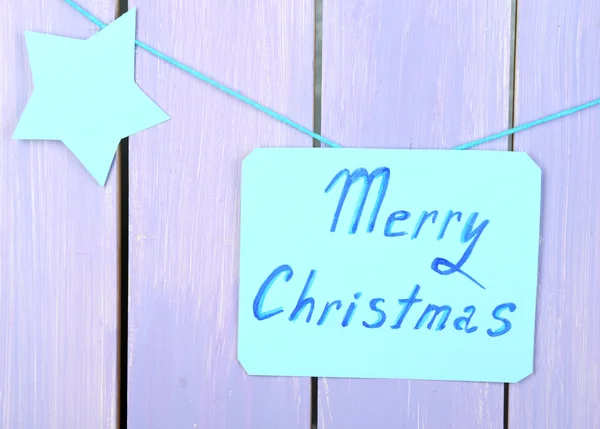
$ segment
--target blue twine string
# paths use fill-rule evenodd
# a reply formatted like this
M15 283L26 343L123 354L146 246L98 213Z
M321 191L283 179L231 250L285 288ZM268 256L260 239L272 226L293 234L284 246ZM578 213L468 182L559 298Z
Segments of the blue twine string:
M513 134L530 128L542 124L573 114L577 112L594 106L600 104L600 99L597 99L590 102L565 110L518 126L496 134L458 146L452 149L458 150L462 150L471 148L481 144Z
M205 75L162 53L142 42L135 40L136 45L196 78L201 80L242 101L278 120L334 148L341 148L342 146L314 132L268 108L225 86ZM587 103L523 124L495 134L453 148L453 150L465 150L488 142L494 140L502 138L533 127L539 125L573 114L580 111L600 104L600 98ZM108 24L106 24L84 9L72 0L63 0L69 5L93 23L102 29Z
M207 83L244 102L276 119L326 144L332 147L341 148L340 145L302 126L272 110L223 85L195 70L139 41L135 40L136 45L171 64L189 74ZM101 28L103 28L107 25L93 15L71 0L64 1L92 22Z

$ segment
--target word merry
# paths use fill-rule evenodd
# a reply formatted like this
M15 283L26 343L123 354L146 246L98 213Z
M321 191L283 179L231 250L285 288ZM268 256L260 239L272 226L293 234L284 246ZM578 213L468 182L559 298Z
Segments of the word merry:
M316 275L316 270L311 270L294 308L289 312L288 321L297 322L302 312L306 309L306 324L316 319L316 325L320 326L335 316L330 316L331 310L340 311L345 306L341 299L330 300L323 306L319 316L313 318L317 305L314 298L308 295ZM282 276L286 283L292 279L294 270L288 265L280 265L268 276L259 289L253 302L253 311L255 319L262 321L279 315L285 312L283 306L268 310L263 309L266 296L276 279ZM427 322L427 329L431 330L435 321L439 317L436 332L444 329L453 311L450 305L442 305L428 304L418 319L413 329L419 329ZM419 306L424 300L418 297L421 287L416 284L410 295L397 301L399 308L395 308L397 313L390 326L391 329L400 329L411 309ZM369 309L377 319L362 320L362 326L369 329L382 328L388 319L388 315L383 308L386 299L377 297L369 300ZM492 318L502 323L496 330L487 329L486 334L491 337L496 337L506 334L511 328L511 322L500 314L505 311L513 312L517 309L515 303L501 303L492 312ZM464 330L468 334L478 331L478 326L471 326L471 320L476 311L474 304L465 307L462 314L454 319L453 326L458 331ZM355 292L341 319L341 326L346 327L350 325L358 307L358 302L362 296L362 292Z
M355 208L353 220L347 234L355 234L357 230L372 183L377 178L381 178L377 197L365 232L370 233L374 231L379 213L387 191L390 177L390 169L386 167L379 167L369 174L365 168L358 168L351 173L348 169L343 169L337 173L325 189L325 193L329 193L341 178L345 176L345 181L335 213L334 213L330 231L335 232L343 206L351 186L359 180L363 179L363 187ZM460 237L461 244L469 243L459 262L453 263L444 258L435 258L431 264L431 269L441 275L448 275L458 272L477 284L481 288L486 289L479 282L462 270L463 265L467 262L483 232L489 223L487 219L475 226L479 212L473 212L467 219ZM407 231L399 230L396 224L407 221L411 216L410 212L403 210L397 210L388 215L384 230L384 237L400 237L409 235ZM431 220L431 225L436 223L439 213L437 209L432 211L423 211L413 229L409 239L413 240L417 238L425 223ZM442 240L451 221L461 222L463 214L459 211L449 210L442 222L436 240Z

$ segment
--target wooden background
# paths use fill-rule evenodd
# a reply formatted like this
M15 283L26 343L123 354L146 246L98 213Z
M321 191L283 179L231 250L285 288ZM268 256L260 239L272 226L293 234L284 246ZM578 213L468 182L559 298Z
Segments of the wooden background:
M527 151L544 170L535 374L516 385L385 380L318 379L314 405L310 378L249 378L236 360L236 345L240 162L255 147L311 147L313 140L140 50L136 53L136 81L173 119L129 138L127 175L120 178L114 166L105 188L101 188L60 142L17 142L10 138L33 87L23 33L24 29L86 39L98 30L60 0L0 0L0 128L0 428L115 428L126 411L128 428L308 429L314 421L322 429L405 428L590 429L600 426L600 107L484 145L484 149ZM322 9L322 70L315 103L315 0L178 0L129 0L129 8L137 7L137 38L308 127L315 122L325 136L348 147L449 148L600 97L600 2L591 0L548 3L542 0L494 1L411 0L397 3L383 0L324 1ZM127 392L119 392L118 320L119 270L128 269ZM119 13L114 0L81 0L81 5L108 23ZM118 198L128 186L127 216L119 213ZM126 249L119 249L119 222L125 222ZM118 262L128 249L128 263Z

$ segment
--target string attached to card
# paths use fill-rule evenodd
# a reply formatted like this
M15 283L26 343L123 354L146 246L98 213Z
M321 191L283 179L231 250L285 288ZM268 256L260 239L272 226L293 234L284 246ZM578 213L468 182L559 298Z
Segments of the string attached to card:
M341 148L342 146L318 134L282 115L221 84L207 76L162 53L142 42L135 40L136 45L196 78L209 84L245 103L315 139L333 148ZM600 98L589 102L506 130L453 148L455 150L460 150L469 149L482 144L520 132L533 127L539 125L567 116L600 104ZM100 28L104 28L106 24L84 9L72 0L63 0L85 17Z
M142 42L136 39L135 44L145 50L169 63L194 77L207 83L263 112L272 117L332 147L340 148L340 145L314 132L266 107L231 89L221 84L207 76L162 53ZM64 1L92 22L101 28L103 28L107 25L71 0Z

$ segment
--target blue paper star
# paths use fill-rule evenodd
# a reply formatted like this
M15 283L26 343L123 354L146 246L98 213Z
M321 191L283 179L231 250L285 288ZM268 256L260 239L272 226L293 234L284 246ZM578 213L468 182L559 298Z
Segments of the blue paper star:
M82 40L31 32L25 34L34 86L34 90L13 134L13 139L50 140L61 140L82 163L100 185L104 186L119 143L121 139L170 119L168 115L142 92L134 80L135 26L136 10L132 9L88 39Z

